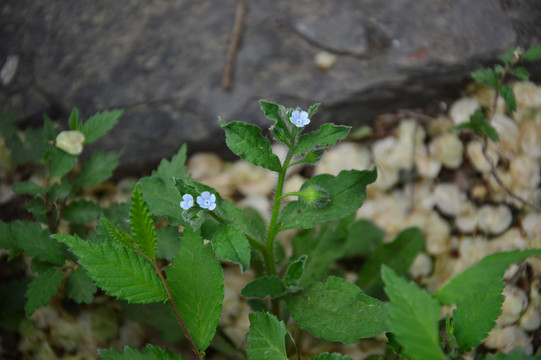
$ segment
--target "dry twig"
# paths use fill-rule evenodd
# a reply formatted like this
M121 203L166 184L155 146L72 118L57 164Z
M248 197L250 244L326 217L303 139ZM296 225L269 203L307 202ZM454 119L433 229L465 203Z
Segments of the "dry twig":
M230 90L231 86L234 66L236 55L240 41L242 33L243 26L243 22L246 10L246 0L239 0L237 7L235 21L231 40L227 55L226 66L223 72L222 77L222 90Z

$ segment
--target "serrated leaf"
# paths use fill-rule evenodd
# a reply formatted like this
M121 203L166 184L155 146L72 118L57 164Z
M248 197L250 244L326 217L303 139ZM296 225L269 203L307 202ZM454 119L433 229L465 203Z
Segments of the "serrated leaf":
M331 354L327 352L320 354L311 358L311 360L351 360L351 358L347 356L342 355L338 353L333 353Z
M246 271L250 265L250 250L251 250L249 242L238 225L233 223L227 223L219 227L212 238L212 246L217 256L225 260L227 260L240 265L242 272Z
M56 294L64 278L62 273L63 272L57 269L51 268L35 277L28 286L28 289L25 295L27 299L25 307L26 313L29 315L33 314L36 309L43 305L44 306L48 304L53 296Z
M40 195L44 195L46 193L46 189L39 185L30 181L22 181L17 183L13 186L12 191L18 194Z
M515 67L511 67L509 72L521 80L525 80L525 81L529 80L530 75L528 71L524 68L519 66Z
M151 214L159 217L163 215L167 217L171 225L184 225L187 223L182 220L182 212L180 206L181 196L175 187L173 180L167 181L158 177L145 177L139 181L143 194L143 198L148 207Z
M271 298L276 298L282 296L285 292L285 288L281 281L278 277L274 276L262 276L247 284L242 290L241 293L242 296L247 297L264 298L268 296Z
M345 257L354 257L358 256L368 258L383 241L385 234L385 232L371 221L367 220L359 220L350 226L344 247Z
M477 264L465 270L453 278L446 284L436 292L435 297L440 300L443 304L449 305L457 303L475 295L479 289L484 287L487 283L501 280L506 269L512 264L521 262L530 256L541 255L541 249L532 249L523 251L517 250L492 254L484 258Z
M509 64L513 61L515 57L515 53L518 49L514 46L509 48L505 51L506 52L497 57L499 58L498 59L507 64Z
M356 211L360 208L366 197L366 186L376 180L377 176L377 172L375 168L372 170L366 170L360 171L356 170L342 171L337 177L327 174L318 175L307 181L301 187L301 191L312 185L318 186L324 189L329 193L330 201L325 207L321 208L310 207L300 200L289 202L282 210L279 215L278 221L280 230L296 228L313 228L315 224L345 217Z
M68 179L64 177L64 178L61 179L60 183L56 183L52 185L49 191L50 197L51 198L57 198L62 199L66 198L69 194L72 188L71 184L70 184Z
M481 288L477 288L475 294L457 303L456 309L453 312L453 322L454 334L462 350L468 352L474 347L478 345L483 339L487 337L489 332L495 325L495 321L501 313L501 309L504 299L502 292L505 284L502 280L485 283L487 284Z
M110 178L114 170L117 166L120 155L114 152L106 152L99 150L94 152L92 156L86 160L82 167L81 171L73 182L73 186L78 187L92 186Z
M331 123L327 123L322 125L319 129L310 133L301 135L295 148L293 153L296 154L304 153L315 148L326 148L334 146L336 142L345 138L352 127L346 126L338 126Z
M382 277L385 284L385 290L390 300L388 307L390 323L390 329L404 349L406 354L416 360L434 360L439 359L444 360L445 357L439 345L438 323L440 318L441 308L438 302L432 296L412 282L408 282L404 279L397 276L390 267L382 266Z
M77 162L77 156L69 154L55 147L51 147L49 150L48 165L49 171L53 177L60 177L66 174L71 171Z
M69 117L68 123L71 130L78 130L80 131L82 127L82 123L79 116L79 112L77 108L75 107L74 107Z
M270 141L261 135L261 129L256 125L235 121L226 124L221 118L219 123L226 133L226 142L229 148L236 154L245 160L258 166L277 172L281 171L281 164L279 159L272 151Z
M17 243L13 235L9 224L4 222L0 220L0 248L5 249L18 249Z
M480 69L475 71L471 74L474 80L480 83L482 83L493 87L497 87L499 83L499 78L495 71L494 70L490 68L485 68L487 69Z
M289 135L289 129L286 123L280 114L280 109L279 105L274 103L263 100L260 100L260 107L263 112L267 118L274 121L273 127L279 129L282 135L283 133L284 139ZM279 139L280 141L284 141L283 139ZM273 130L273 134L276 135Z
M178 151L170 160L162 159L156 171L152 171L152 176L157 176L167 181L173 181L172 178L175 177L183 177L186 172L186 166L185 164L187 155L187 146L184 144Z
M513 90L509 85L505 84L500 87L498 91L500 95L504 100L507 105L509 112L512 113L517 110L516 109L516 101L515 96Z
M533 61L540 60L541 58L541 45L536 45L531 47L531 48L524 52L522 59L526 61Z
M368 259L360 271L358 279L356 283L366 293L373 296L379 296L382 292L383 282L381 278L381 266L385 265L392 269L399 276L405 275L416 257L424 248L425 239L420 229L414 227L406 229L400 232L392 242L379 245Z
M101 209L99 205L93 202L85 200L77 200L70 203L63 209L62 216L64 219L71 223L80 224L86 223L97 219L101 212Z
M99 225L104 225L107 231L112 237L115 240L120 244L127 248L132 250L136 250L135 241L129 233L125 230L119 227L114 226L107 218L101 217L99 221Z
M307 255L302 255L296 260L290 263L287 269L286 273L284 277L284 285L291 289L296 290L299 285L299 282L304 273L306 260L308 259Z
M79 259L79 263L87 270L89 275L108 295L117 297L132 303L148 303L164 301L168 298L164 286L152 265L141 255L124 247L116 242L104 241L96 243L80 239L77 235L55 234L56 239L66 244Z
M78 303L85 303L90 304L93 300L93 296L97 289L97 288L92 280L87 274L86 270L81 268L77 268L69 274L69 275L66 279L65 288L67 293L69 297Z
M174 259L171 266L167 268L167 282L171 292L173 300L198 350L203 352L209 346L219 322L224 294L223 273L219 260L215 257L210 245L204 245L200 235L185 227L180 245L180 251Z
M315 103L309 108L308 113L308 117L311 118L318 110L320 106L320 103Z
M316 337L332 341L337 341L345 343L353 343L362 338L368 338L389 330L388 323L388 315L384 304L380 301L365 294L355 285L341 278L330 276L325 281L316 283L304 291L287 299L288 306L291 310L292 316L298 324L300 328L309 332Z
M314 164L318 162L322 157L324 153L324 150L320 149L321 150L317 150L311 151L305 155L305 157L300 160L297 161L293 164L291 165L296 165L304 163L310 164Z
M152 262L155 259L157 236L154 222L150 215L150 213L142 197L140 187L136 186L136 187L131 198L130 217L130 222L131 230L140 251L142 251Z
M171 351L166 348L163 349L156 345L151 344L147 344L143 352L133 347L125 346L122 352L113 349L109 350L101 349L98 350L98 354L102 360L183 360L183 357L180 355L174 355Z
M51 119L47 114L44 114L43 117L44 120L43 131L44 140L47 142L55 140L57 135L58 135L59 131Z
M122 114L124 110L116 110L106 111L98 113L89 118L83 125L81 131L85 137L85 143L91 143L97 140L108 132L112 128L118 123L118 119Z
M500 141L499 140L499 135L495 128L492 126L486 121L481 124L481 126L482 132L489 138L493 141L496 142Z
M277 319L274 315L265 312L249 313L250 326L250 330L247 336L247 341L248 345L246 349L247 360L277 360L281 359L286 360L288 359L285 347L285 336L287 332L285 324Z
M43 230L39 224L30 222L16 221L11 226L11 230L14 238L19 249L23 250L27 256L32 256L41 261L51 263L57 265L63 265L65 260L63 249L62 245L52 238L49 230L44 229Z
M529 356L525 354L524 349L520 348L511 351L507 353L501 352L497 354L494 355L490 355L485 359L490 360L538 360L539 358L539 350L536 355L531 355Z
M178 229L170 227L163 227L157 230L157 240L156 257L164 259L171 261L178 252L180 244L180 235Z

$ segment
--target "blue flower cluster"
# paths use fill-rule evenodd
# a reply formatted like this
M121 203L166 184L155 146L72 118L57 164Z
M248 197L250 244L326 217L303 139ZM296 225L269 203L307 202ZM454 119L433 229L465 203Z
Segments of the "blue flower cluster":
M294 124L297 127L303 127L309 124L310 123L310 119L308 117L308 113L305 111L294 110L296 111L293 111L291 116L290 118L290 122Z
M216 196L207 191L203 191L199 197L198 195L196 200L199 206L204 209L213 210L216 208ZM188 194L184 194L182 197L183 201L180 202L180 206L183 210L187 210L194 206L194 200L192 195Z

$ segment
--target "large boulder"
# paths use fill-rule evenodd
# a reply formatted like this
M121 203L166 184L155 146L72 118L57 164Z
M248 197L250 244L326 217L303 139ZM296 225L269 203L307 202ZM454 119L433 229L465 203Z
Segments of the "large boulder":
M515 45L527 47L541 42L541 2L537 0L332 0L247 0L242 33L234 64L231 90L222 90L221 83L233 30L238 0L178 0L84 1L4 0L0 6L0 64L11 58L9 66L17 65L14 76L3 76L0 91L0 106L15 111L22 127L39 124L44 111L66 124L71 107L78 107L85 118L105 109L122 108L126 110L117 127L95 146L107 149L126 149L120 161L123 172L137 172L151 168L162 158L171 156L185 142L193 150L211 150L226 154L224 136L218 125L217 117L269 125L259 111L258 100L262 98L292 106L306 107L317 101L323 104L319 114L313 119L315 124L324 121L355 125L369 122L379 113L420 106L428 100L456 96L474 69L492 62L498 54ZM321 51L336 55L336 62L324 72L314 59Z

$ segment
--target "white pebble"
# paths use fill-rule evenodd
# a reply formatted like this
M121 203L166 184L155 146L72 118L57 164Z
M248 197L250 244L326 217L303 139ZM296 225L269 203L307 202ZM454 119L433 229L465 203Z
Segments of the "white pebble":
M457 169L462 164L463 158L463 144L456 133L447 133L433 139L429 146L430 153L438 160L442 163L444 167L451 169Z
M409 273L414 279L423 277L427 277L432 271L433 265L431 257L424 253L419 253L414 260L414 261L409 270Z
M527 309L528 303L528 298L526 293L521 289L513 285L509 284L505 286L502 294L506 297L502 305L502 312L496 322L498 325L503 326L511 325L518 321L523 311Z
M521 327L527 331L535 331L541 327L541 315L538 309L534 306L531 303L526 310L522 315L519 323Z
M490 172L491 168L490 164L484 155L482 151L482 142L475 140L467 144L466 152L469 159L472 164L477 171L482 172ZM498 164L499 158L494 145L490 142L487 149L487 153L489 158L495 166Z
M484 205L479 209L478 216L478 228L482 231L488 234L497 234L501 233L507 229L511 224L513 219L512 214L510 210L507 206L503 205L495 206L488 205Z
M470 116L478 109L480 109L480 105L478 100L473 97L467 97L459 99L452 104L450 109L449 114L451 118L455 124L459 124L465 122L469 122Z
M462 193L456 184L452 183L443 183L437 185L434 191L435 204L442 213L446 215L450 215L455 216L460 212L462 203L466 200L466 195Z
M541 234L541 213L530 213L523 218L521 224L523 229L527 236L531 237L536 235Z
M464 201L461 205L460 210L455 219L455 224L460 231L464 233L470 233L474 231L477 226L477 208L474 204L469 201Z
M511 326L502 328L498 327L494 328L483 342L486 347L490 349L497 349L503 352L507 353L513 350L513 349L522 348L527 355L531 355L533 351L531 341L527 333L519 327Z

